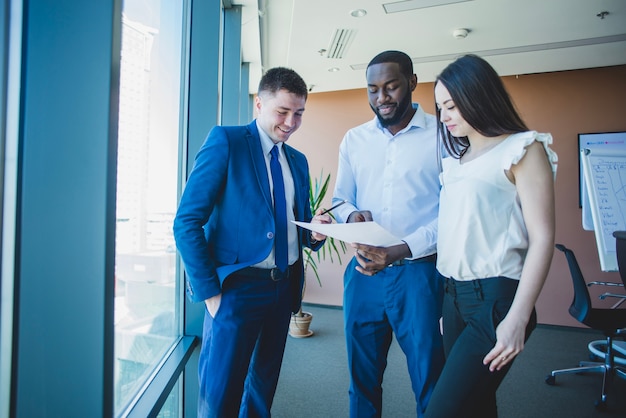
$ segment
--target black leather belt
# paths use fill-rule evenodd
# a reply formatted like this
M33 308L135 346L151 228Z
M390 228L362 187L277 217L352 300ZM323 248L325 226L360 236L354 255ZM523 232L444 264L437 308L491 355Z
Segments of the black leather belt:
M247 267L237 271L236 274L244 276L265 279L269 279L273 281L280 281L286 279L290 277L293 266L289 266L284 272L277 268L268 269L252 267Z
M394 266L399 266L416 263L427 262L436 262L437 257L437 253L415 259L401 259L389 264L389 267Z

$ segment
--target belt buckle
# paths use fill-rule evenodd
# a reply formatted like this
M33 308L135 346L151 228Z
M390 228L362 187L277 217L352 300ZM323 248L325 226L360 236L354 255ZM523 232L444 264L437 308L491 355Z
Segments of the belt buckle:
M401 266L405 264L405 259L399 259L401 260L397 260L392 263L388 265L388 267Z
M280 270L279 268L272 268L270 271L270 277L272 281L279 281L283 278L283 274Z

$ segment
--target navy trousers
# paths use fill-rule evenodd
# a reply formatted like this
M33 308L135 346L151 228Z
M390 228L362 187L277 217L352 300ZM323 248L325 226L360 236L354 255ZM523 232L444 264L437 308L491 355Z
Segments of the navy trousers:
M518 286L518 281L501 277L468 281L457 281L446 278L443 308L443 332L446 363L430 400L426 413L426 418L497 418L496 390L508 372L512 363L498 371L490 372L487 364L483 365L482 360L496 343L495 329L509 311ZM526 340L536 325L536 314L534 310L526 329Z
M291 295L295 280L287 278L279 281L235 273L224 282L221 304L214 318L206 311L204 320L203 339L199 362L199 395L198 418L269 417L281 367L291 314Z
M443 364L443 350L439 324L441 314L442 282L438 277L433 260L388 267L371 277L355 271L356 261L354 257L347 267L344 277L344 313L348 363L351 379L349 392L351 417L380 417L382 410L382 388L383 376L387 363L387 356L394 334L406 357L410 377L417 404L417 416L421 416L426 406Z

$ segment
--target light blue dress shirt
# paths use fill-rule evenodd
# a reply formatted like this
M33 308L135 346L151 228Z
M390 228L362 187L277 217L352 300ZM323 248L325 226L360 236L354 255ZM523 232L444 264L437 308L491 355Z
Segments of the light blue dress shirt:
M279 159L282 169L285 186L285 194L287 205L287 214L288 222L287 226L288 232L289 264L293 264L299 257L300 247L298 243L297 230L297 226L292 222L295 218L293 207L295 194L293 178L283 150L282 143L278 143L279 155ZM270 155L271 149L275 145L266 132L257 124L259 134L262 148L264 153L270 188L270 191L273 197L273 183L271 178L270 163ZM276 266L275 261L275 249L274 248L264 261L255 265L255 267L264 268L272 268Z
M414 259L436 253L438 204L440 187L439 177L441 156L438 150L436 119L433 115L426 114L418 104L412 104L416 111L406 128L394 135L381 126L377 118L349 130L345 135L340 145L338 170L333 199L333 205L343 200L349 201L332 212L339 222L345 222L352 211L371 210L373 220L407 243Z

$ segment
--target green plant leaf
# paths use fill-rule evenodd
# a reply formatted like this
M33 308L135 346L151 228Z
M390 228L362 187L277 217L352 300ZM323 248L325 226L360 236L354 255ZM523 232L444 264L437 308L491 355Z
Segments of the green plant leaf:
M305 272L310 268L314 273L319 285L322 286L318 270L318 263L327 258L334 263L336 259L340 265L342 264L341 255L346 253L347 249L346 244L342 241L336 240L331 237L327 237L325 243L316 253L315 258L313 255L314 251L308 248L304 248L304 260ZM330 174L325 175L321 169L320 176L315 178L310 175L310 188L309 193L311 214L315 215L320 207L327 193L330 182Z

